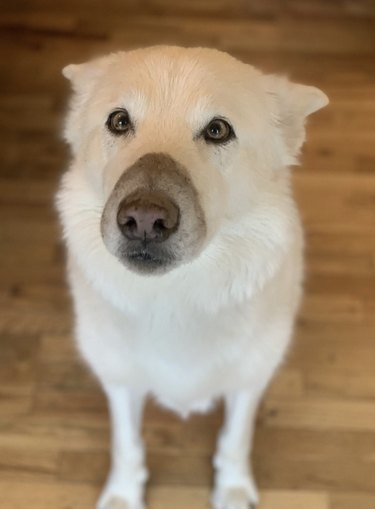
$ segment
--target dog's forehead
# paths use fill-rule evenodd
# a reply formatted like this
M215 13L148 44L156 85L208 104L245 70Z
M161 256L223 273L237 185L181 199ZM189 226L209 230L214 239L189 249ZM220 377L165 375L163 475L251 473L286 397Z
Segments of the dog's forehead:
M243 108L245 94L248 102L251 90L258 81L258 74L250 68L226 54L217 51L196 49L171 52L161 50L148 53L136 52L124 53L111 63L100 84L100 93L106 96L113 106L129 107L141 116L148 114L150 110L154 113L171 112L171 108L190 118L193 123L203 116L220 113L225 115Z
M190 88L194 82L198 85L217 81L219 77L222 82L229 81L234 74L239 76L244 69L251 68L227 54L219 51L200 48L183 48L157 47L129 52L119 53L116 58L112 59L109 69L120 74L125 74L128 80L144 80L146 84L151 80L170 87L176 88L188 83Z

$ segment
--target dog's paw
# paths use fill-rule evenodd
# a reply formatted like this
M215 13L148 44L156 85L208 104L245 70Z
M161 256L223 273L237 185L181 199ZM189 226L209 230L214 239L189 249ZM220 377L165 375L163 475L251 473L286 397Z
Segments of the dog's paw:
M248 490L242 487L229 487L225 489L215 491L212 497L212 504L215 509L255 509L257 505L258 501L258 495L255 493L251 495Z
M224 476L224 472L221 471L216 478L215 488L212 495L212 506L216 509L255 509L259 502L259 495L254 481L251 475L233 475L229 478Z
M115 495L106 494L106 495L101 497L97 505L97 509L146 509L142 502L130 502L121 496Z
M147 479L147 470L141 465L128 467L125 463L121 468L112 469L98 501L95 509L146 509L143 502L144 494L144 484Z
M122 486L117 484L112 483L108 483L104 489L98 501L97 505L97 509L146 509L141 499L141 494L137 495L126 489L126 486Z

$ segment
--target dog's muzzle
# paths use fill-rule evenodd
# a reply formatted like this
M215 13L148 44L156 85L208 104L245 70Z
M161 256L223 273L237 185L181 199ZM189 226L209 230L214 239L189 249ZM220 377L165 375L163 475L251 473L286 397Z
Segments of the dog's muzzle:
M125 171L116 184L104 208L101 223L101 231L104 243L110 252L129 268L142 273L163 273L179 264L190 260L199 253L206 233L206 226L203 212L198 199L198 194L185 169L167 154L147 154Z

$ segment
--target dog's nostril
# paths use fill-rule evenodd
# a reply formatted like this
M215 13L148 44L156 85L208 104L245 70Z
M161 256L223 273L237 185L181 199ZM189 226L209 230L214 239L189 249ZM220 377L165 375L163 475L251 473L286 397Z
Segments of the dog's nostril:
M135 219L132 217L128 217L126 221L123 224L129 228L133 228L137 227L137 223Z
M157 231L162 231L167 229L167 227L164 221L164 219L158 219L154 222L153 229Z
M135 218L130 216L131 217L126 217L125 221L121 222L119 219L118 222L124 234L127 232L127 236L132 236L136 235L137 227L137 222Z

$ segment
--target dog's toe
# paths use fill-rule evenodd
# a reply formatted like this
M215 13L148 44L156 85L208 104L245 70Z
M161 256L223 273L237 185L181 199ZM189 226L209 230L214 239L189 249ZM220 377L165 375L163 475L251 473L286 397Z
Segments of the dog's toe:
M248 492L244 489L240 487L234 487L221 492L219 496L218 494L214 495L213 501L213 505L214 509L256 509L256 503L250 499Z

